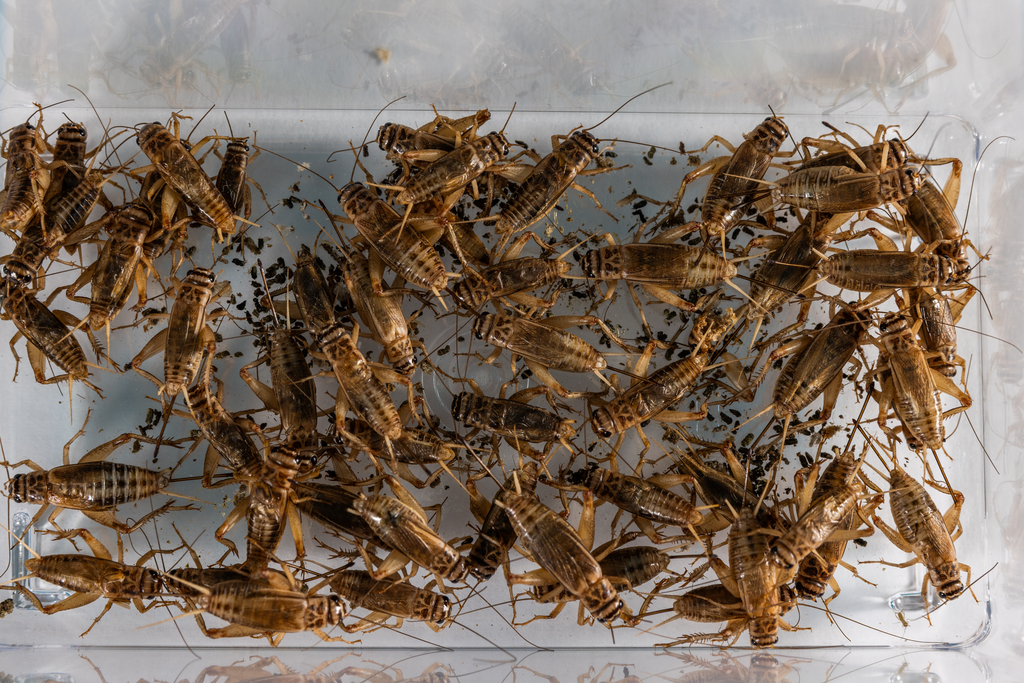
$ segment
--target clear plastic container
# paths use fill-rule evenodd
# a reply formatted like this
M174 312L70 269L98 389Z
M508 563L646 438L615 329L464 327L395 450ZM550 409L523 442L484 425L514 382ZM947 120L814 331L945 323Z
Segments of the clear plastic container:
M864 142L879 124L898 125L915 149L965 163L957 214L980 252L991 256L973 271L981 291L960 321L959 353L967 362L972 409L947 421L945 470L965 499L957 557L972 568L973 591L927 615L920 597L922 567L900 569L859 562L909 559L877 533L844 557L869 584L840 569L841 596L830 604L835 622L819 609L804 605L786 618L800 630L780 633L780 650L754 657L749 651L653 648L687 634L722 628L653 616L638 630L576 626L577 606L514 631L505 583L499 575L466 601L454 624L438 634L419 623L362 635L358 655L307 634L290 634L273 654L297 673L350 671L341 680L359 680L386 666L416 677L435 664L485 680L540 674L566 680L618 681L630 674L646 680L687 680L687 673L707 671L729 681L769 672L782 678L913 681L1013 679L1014 663L1022 661L1022 564L1014 525L1021 514L1024 361L1015 332L1024 307L1019 282L1024 253L1014 219L1024 181L1024 154L1015 140L1024 102L1024 16L1018 3L899 2L888 6L795 0L775 3L627 2L583 10L567 3L73 2L52 1L3 5L6 78L0 94L0 130L33 116L33 104L75 99L43 111L47 132L66 116L86 123L94 147L103 125L130 126L183 113L182 134L193 139L230 130L288 159L263 152L249 168L275 212L254 189L252 204L265 265L313 243L324 220L317 199L336 211L335 189L348 182L353 154L341 151L390 120L418 127L440 113L492 110L485 132L506 125L507 136L547 154L551 136L594 125L633 95L663 82L669 85L639 97L593 132L615 148L614 164L631 167L584 180L616 221L571 190L547 222L534 227L557 238L578 229L631 241L635 226L670 198L694 162L689 154L715 134L736 143L770 112L782 114L794 138L823 135L822 118ZM40 615L15 593L17 609L3 620L4 671L18 680L88 681L97 674L73 650L82 647L106 680L178 680L242 660L259 641L208 641L188 618L137 631L174 613L113 609L82 639L105 601L54 616ZM53 467L90 410L84 434L69 447L71 460L124 432L160 431L149 410L160 409L153 384L133 373L92 372L105 398L76 383L69 404L66 385L38 385L23 361L15 384L5 379L0 424L5 459ZM256 409L260 404L237 373L255 357L241 303L251 306L253 254L238 252L218 263L218 277L232 282L231 320L220 321L217 368L229 411ZM202 500L199 510L162 517L124 540L129 562L159 543L165 550L179 546L171 521L209 564L225 552L212 536L233 506L236 487L210 490L183 481L170 490ZM508 353L492 367L461 354L490 351L469 334L470 318L421 312L419 333L439 368L473 377L490 396L508 379ZM442 537L467 536L465 493L445 476L440 487L414 492L424 505L443 504ZM109 354L123 367L161 327L112 331ZM449 429L452 384L417 371L429 409ZM618 299L598 314L635 336L642 321L621 283ZM191 231L192 260L203 267L211 262L209 229ZM152 446L124 446L111 459L138 464L151 460ZM844 425L854 420L862 403L846 391L833 413ZM657 305L644 308L656 328L670 337L680 328ZM572 390L601 390L597 378L555 373ZM582 315L591 303L562 292L558 312ZM378 182L390 170L374 144L365 163ZM693 435L720 440L723 416L691 429ZM66 542L52 543L35 530L28 541L48 553L67 552ZM183 464L176 476L199 475L205 444ZM788 449L787 487L799 453L818 448L804 440ZM184 450L164 447L154 468L172 467ZM119 518L139 518L152 509L149 501L119 509ZM613 510L598 507L598 543L605 541ZM188 436L189 422L177 416L168 424L168 438ZM38 508L11 504L14 531ZM744 420L768 404L770 390L743 407ZM50 271L47 293L79 276ZM66 529L89 524L69 510L57 520ZM14 359L3 347L0 378L14 375ZM178 550L155 561L163 567L190 561ZM522 599L516 609L531 616L551 609ZM645 429L658 454L664 431L653 423ZM684 206L700 200L706 180L689 187ZM643 446L631 432L619 452L634 454ZM571 403L578 430L588 416L581 401ZM85 307L60 297L56 306L80 315ZM306 541L331 540L306 521ZM102 529L96 535L116 554L114 533ZM609 356L611 366L629 367L636 357ZM789 308L772 323L779 329L794 320ZM651 604L667 610L676 587ZM828 321L827 306L816 305L813 321ZM244 521L227 536L244 544ZM557 492L542 486L544 500L557 506ZM136 151L131 141L118 151L123 161ZM643 598L628 593L625 601L637 610ZM932 491L941 511L952 499ZM691 569L691 559L679 558L673 569ZM401 96L375 123L375 111ZM944 165L933 170L940 183L949 175ZM480 490L490 497L496 487L485 479ZM550 465L569 463L563 448ZM293 557L287 534L280 555ZM712 146L699 161L725 152ZM766 417L745 429L759 434ZM320 407L331 403L322 382ZM406 297L407 314L422 307ZM826 446L846 444L845 431ZM29 586L46 601L46 586ZM255 668L281 674L275 663ZM160 360L143 366L158 375ZM520 559L512 571L532 569Z

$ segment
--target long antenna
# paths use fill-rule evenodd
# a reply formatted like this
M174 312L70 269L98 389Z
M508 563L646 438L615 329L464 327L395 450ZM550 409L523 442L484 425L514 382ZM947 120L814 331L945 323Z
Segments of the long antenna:
M195 131L202 122L216 106L216 103L214 103L195 124L192 129L186 137L186 140L189 140ZM187 116L183 118L188 118Z
M501 129L499 133L503 134L511 118L511 117L515 110L517 103L514 103L512 108L507 118L505 123Z
M601 125L617 113L629 103L647 93L666 86L672 84L672 80L648 89L632 97L625 102L603 119L593 126L583 129L588 132L596 128Z
M274 317L275 322L280 328L280 324L278 320L278 313L273 304L271 293L267 282L264 268L261 259L257 259L257 265L260 271L262 280L265 288L270 306L269 305Z

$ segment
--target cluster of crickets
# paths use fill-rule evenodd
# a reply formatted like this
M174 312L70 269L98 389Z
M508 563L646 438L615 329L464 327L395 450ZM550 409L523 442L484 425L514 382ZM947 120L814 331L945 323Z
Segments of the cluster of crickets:
M781 116L768 117L736 144L716 136L694 153L676 196L653 198L634 191L617 204L634 206L631 242L573 219L572 206L589 202L618 223L587 185L587 177L630 178L629 166L616 166L616 143L583 129L555 138L546 157L501 132L481 133L491 114L436 118L420 128L384 123L375 140L390 168L378 179L363 165L374 143L351 144L341 155L364 180L340 186L300 163L334 189L325 199L300 199L298 182L276 207L299 205L315 236L267 269L256 255L272 240L289 241L280 225L253 215L251 160L283 156L230 134L189 143L180 137L180 119L109 130L90 152L83 124L65 123L51 140L39 123L21 123L5 135L6 177L1 229L14 246L3 259L2 318L15 324L38 383L87 386L99 395L124 375L145 377L157 387L150 433L120 435L71 463L69 442L60 468L11 461L6 493L15 503L39 507L34 524L53 506L45 534L87 544L93 554L45 554L29 558L7 587L48 615L94 602L165 608L196 619L208 637L280 637L309 630L328 640L416 620L438 630L456 622L462 603L490 582L507 583L510 600L493 606L517 627L579 602L578 624L666 632L656 614L726 627L671 642L735 642L746 629L753 647L773 647L793 607L833 598L847 543L880 532L927 570L926 584L948 601L966 591L954 545L963 501L943 468L944 420L970 407L955 330L969 299L972 248L955 214L961 163L956 159L922 159L896 131L881 125L866 146L841 130L795 143ZM213 535L225 552L200 554L185 533L171 570L158 547L131 564L111 554L89 529L60 525L57 514L70 509L121 536L154 524L173 528L206 503L173 499L128 525L115 511L166 490L204 447L202 490L232 485L237 503ZM224 393L221 366L234 360L217 325L229 319L253 346L239 373L260 403ZM109 359L111 338L137 326L159 330L128 364ZM185 452L174 468L156 470L107 458L128 442L148 454ZM423 505L441 487L446 493L445 516L460 536L446 539L438 531L442 506ZM43 605L31 581L55 583L71 596ZM616 510L609 538L596 532L596 506ZM46 287L54 267L81 270L73 284ZM778 366L768 407L756 412L758 389ZM853 402L856 419L832 418L841 394ZM454 321L449 335L424 343L423 329ZM60 297L89 307L80 318L56 308ZM616 300L632 312L610 321L598 314ZM941 189L928 170L944 162L954 169ZM941 515L928 489L953 497L953 508ZM693 206L686 207L687 188L710 179ZM245 523L244 549L227 537L235 525ZM233 291L229 276L242 274L252 294ZM643 431L653 420L665 431L653 445ZM726 153L702 164L699 156L717 142ZM442 411L430 409L429 387L439 388ZM872 238L876 249L851 249L846 242ZM888 496L892 527L876 515ZM818 448L794 453L800 434ZM222 162L215 177L207 173L211 152ZM87 336L96 358L89 361L78 337ZM815 327L811 314L823 309L830 319ZM229 622L208 628L204 614ZM796 319L780 330L779 311ZM281 542L290 528L295 552ZM164 434L176 422L184 436Z

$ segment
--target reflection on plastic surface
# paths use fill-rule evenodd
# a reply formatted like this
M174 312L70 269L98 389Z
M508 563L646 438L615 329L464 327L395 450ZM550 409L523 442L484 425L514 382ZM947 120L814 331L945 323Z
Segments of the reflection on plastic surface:
M13 515L11 530L15 536L24 540L25 544L37 552L42 551L41 536L37 528L30 526L31 518L26 512L18 512ZM36 578L32 578L21 583L33 592L43 605L49 606L69 597L71 593L59 587ZM30 574L25 565L25 560L31 556L29 551L20 543L11 548L11 562L12 578L24 577ZM14 598L16 606L20 609L34 609L31 603L23 594L17 593Z
M1024 316L1019 315L1024 303L1024 292L1021 287L1021 274L1024 270L1024 238L1019 227L1019 216L1024 207L1024 159L1020 155L1018 146L1007 142L994 156L987 236L981 250L1006 255L985 265L985 293L993 312L993 319L983 318L984 330L995 338L986 341L988 361L984 371L993 379L987 390L992 408L987 414L987 428L991 435L989 449L1002 475L996 486L992 504L999 530L993 541L1003 547L996 592L999 618L1005 620L999 642L1018 656L1024 655L1024 529L1021 521L1024 517L1024 354L1018 349L1024 336Z
M430 683L502 681L564 683L799 683L803 681L886 681L890 683L940 683L947 680L981 683L990 679L986 664L962 652L835 649L804 652L732 653L708 650L689 653L624 650L611 657L597 650L566 650L529 653L514 650L509 656L486 651L394 650L351 652L332 657L314 651L222 650L202 650L194 655L185 650L152 652L144 650L127 659L123 653L96 651L80 656L72 652L56 652L45 665L33 660L31 654L16 650L4 665L0 680L37 683L48 679L63 683L296 683Z
M40 673L36 674L18 676L14 678L14 683L47 683L51 682L58 683L74 683L74 678L69 675L61 673Z
M75 0L21 0L2 6L8 34L5 71L9 85L40 101L82 87L101 106L202 106L207 103L268 107L375 108L379 102L406 95L408 105L462 108L511 105L540 110L605 108L650 85L671 80L677 85L642 104L642 110L732 111L746 106L792 113L822 109L897 111L908 101L930 100L930 105L953 109L973 75L955 73L979 58L972 42L999 45L1004 24L982 24L992 16L971 17L967 4L951 12L952 0L905 0L891 3L788 0L767 4L754 0L726 3L704 0L611 3L597 10L576 8L572 3L439 1L334 3L327 0L231 0L79 2Z
M920 95L929 82L957 65L953 48L943 29L951 1L906 0L902 12L885 7L798 1L776 12L768 22L770 39L773 48L788 68L796 89L827 108L848 104L862 97L875 97L891 110L898 110L907 98ZM928 62L934 52L940 64L933 67ZM826 104L828 96L834 98L831 105Z
M942 679L936 674L927 671L923 672L907 671L899 671L890 678L891 683L940 683Z

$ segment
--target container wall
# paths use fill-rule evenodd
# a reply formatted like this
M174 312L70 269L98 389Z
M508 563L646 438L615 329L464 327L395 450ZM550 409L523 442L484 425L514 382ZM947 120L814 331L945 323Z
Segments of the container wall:
M671 81L673 85L638 102L632 111L764 112L770 105L780 113L942 111L969 115L974 98L989 100L984 109L1011 107L1020 48L1014 3L973 5L927 0L881 5L792 0L770 4L693 2L620 3L582 10L568 3L494 2L336 3L312 0L294 3L225 1L179 3L149 2L55 2L5 4L7 85L20 102L80 96L69 84L87 91L99 107L164 106L282 109L375 109L400 96L405 106L457 109L518 106L522 110L606 111L649 86Z
M1024 358L1019 349L1021 244L1014 227L1024 164L1018 142L994 139L1019 129L1024 84L1020 8L1014 3L901 2L888 7L822 2L748 3L619 3L583 11L552 3L231 3L52 3L4 4L5 81L0 92L0 127L7 129L33 115L32 103L75 99L43 112L47 132L66 116L89 125L91 146L102 138L102 125L133 126L183 110L182 135L197 139L231 131L266 149L250 168L267 201L253 188L254 245L212 246L209 229L190 236L191 258L233 284L219 323L217 371L231 411L258 411L259 404L237 373L255 357L244 314L252 310L257 256L266 266L316 242L325 219L316 201L337 212L336 193L353 171L352 152L337 154L390 119L418 127L440 112L491 108L488 130L507 124L507 136L547 154L552 135L595 124L632 96L667 81L594 130L605 146L616 140L612 162L626 169L584 180L608 213L573 191L545 226L545 238L608 233L625 242L679 190L682 176L723 149L692 157L714 134L736 143L773 109L784 118L794 138L825 135L822 118L865 142L879 125L896 125L922 155L960 158L965 166L956 212L985 261L974 270L981 293L964 313L958 354L964 359L972 409L947 420L945 473L965 498L957 558L972 568L973 593L929 611L919 598L924 571L873 564L910 560L878 533L845 555L862 580L841 569L842 594L829 604L834 621L814 605L793 612L782 646L835 648L823 656L775 656L791 681L867 671L878 680L978 680L1020 656L1019 559L1014 553L1020 493L1020 428ZM71 461L123 432L156 434L161 425L150 410L162 409L153 384L135 374L92 370L103 399L84 386L35 385L21 342L17 383L6 382L0 426L6 460L53 467L88 415L87 431L69 447ZM644 648L720 627L651 616L640 629L576 628L577 604L567 606L558 619L513 629L507 586L499 575L463 603L455 625L439 634L418 623L362 635L361 647L549 647ZM191 618L136 631L177 613L160 608L142 614L115 606L85 639L79 637L103 608L104 601L51 617L35 613L21 597L2 642L13 646L208 646ZM161 518L124 542L131 562L156 545L176 551L156 560L164 567L187 562L171 521L208 564L225 553L212 536L234 505L237 486L205 491L195 482L181 482L172 491L197 498L200 509ZM490 352L468 333L472 320L407 300L406 315L421 309L419 334L440 370L465 374L494 394L508 378L508 353L490 367L467 354ZM644 681L717 668L725 677L764 663L707 652L676 656L648 651L614 659L594 681L626 678L622 665ZM442 504L441 534L448 539L469 534L465 492L447 478L440 487L414 492L423 505ZM566 680L606 666L586 650L564 658L543 653L496 667L502 676L525 667ZM163 322L98 335L114 369L131 362ZM463 389L437 375L416 374L429 409L449 429L451 396ZM399 669L416 676L436 661L468 674L501 658L492 652L454 660L426 655ZM642 320L621 284L619 297L598 314L635 337ZM127 445L112 458L173 468L188 447L162 449L156 463L149 445ZM697 439L720 442L733 415L712 406L717 421L689 429ZM864 398L845 391L834 412L845 426L857 418ZM644 308L655 329L670 337L681 328L661 305ZM781 488L790 487L800 453L815 454L815 434L793 446ZM988 639L991 665L973 654L904 650L972 646ZM587 314L591 302L562 293L559 314ZM165 673L107 674L109 683L129 675L169 681L182 652L173 653ZM205 444L183 461L177 477L200 475ZM571 390L599 391L598 379L557 374ZM391 170L373 145L366 167L378 182ZM606 541L614 513L607 504L597 510L598 544ZM195 425L178 416L168 424L167 438L186 438ZM191 678L208 665L226 666L242 657L206 658L178 678ZM520 598L516 623L551 610ZM643 445L632 433L618 450L632 464ZM36 549L67 553L70 546L35 534ZM79 276L53 268L46 294ZM769 390L743 409L743 420L770 404ZM42 672L31 651L16 650L24 671ZM294 648L319 645L316 637L294 634L283 643ZM372 669L366 654L327 667ZM700 201L706 179L687 187L684 206ZM653 598L651 610L669 608L680 587ZM85 525L81 515L67 511L57 520L63 529ZM0 377L13 376L16 361L4 345ZM904 445L899 462L917 477L921 467ZM659 446L676 447L654 423L645 432ZM93 675L66 651L71 679ZM145 501L118 514L135 520L153 509ZM828 300L812 307L812 322L829 321ZM573 462L563 448L550 463L552 474ZM570 403L580 430L592 406ZM768 325L778 330L795 320L795 306ZM305 674L321 663L302 655L293 667ZM631 367L637 355L609 356L612 367ZM155 310L171 303L156 295L172 281L152 284ZM58 305L79 316L85 307L60 296ZM824 447L844 447L849 432L840 430ZM691 571L699 559L676 558L676 571ZM306 521L306 539L332 540ZM117 151L122 163L138 150L130 141ZM96 535L114 552L115 534L102 529ZM374 110L404 96L373 124ZM736 435L761 433L765 417ZM12 503L11 512L34 514L38 508ZM556 490L545 488L544 501L560 506ZM948 166L934 168L937 183L946 183ZM228 537L244 544L244 521ZM932 491L942 512L952 498ZM319 396L323 408L333 401L324 384ZM215 108L192 134L189 130L212 104ZM497 487L484 479L479 488L489 497ZM276 423L267 413L254 412L256 422ZM576 525L581 509L573 503L568 518ZM848 645L893 648L849 652ZM583 332L583 337L598 345L602 334ZM602 455L610 447L587 434ZM672 551L698 557L698 546ZM644 595L625 598L638 611ZM510 571L534 568L522 559ZM878 513L891 525L888 503ZM865 366L877 356L867 344ZM158 374L159 359L144 366ZM865 422L878 416L871 404Z
M4 675L19 683L28 683L48 679L62 683L99 682L113 683L160 680L178 683L217 680L254 680L290 674L298 676L328 676L343 683L365 680L399 681L412 680L462 680L545 679L550 681L641 682L701 680L717 683L740 680L844 680L928 683L957 680L988 681L991 675L984 662L965 652L939 651L847 649L789 651L783 650L770 653L720 652L702 649L691 652L658 652L624 649L610 657L599 650L551 651L526 651L462 650L454 652L409 649L345 652L274 650L265 648L198 650L196 657L185 651L139 649L137 661L127 661L118 653L101 649L53 651L40 663L37 651L16 651L5 657ZM433 679L419 678L432 673Z

